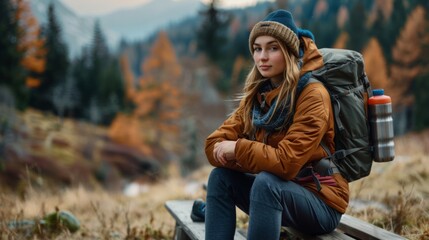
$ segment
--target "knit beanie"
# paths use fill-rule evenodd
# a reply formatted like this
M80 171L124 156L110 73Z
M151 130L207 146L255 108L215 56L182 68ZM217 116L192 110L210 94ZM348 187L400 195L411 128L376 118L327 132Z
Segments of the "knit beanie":
M302 36L306 36L312 38L314 41L314 36L310 31L306 30L299 29L295 24L292 14L288 11L280 9L272 12L269 14L261 21L254 25L249 37L249 45L250 51L253 55L253 45L256 38L260 36L265 35L271 36L285 43L289 50L298 58L301 56L299 47L300 43L299 38Z

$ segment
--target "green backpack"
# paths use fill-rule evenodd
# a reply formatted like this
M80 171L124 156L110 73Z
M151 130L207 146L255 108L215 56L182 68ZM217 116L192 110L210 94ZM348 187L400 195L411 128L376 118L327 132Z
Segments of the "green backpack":
M370 83L365 73L363 57L360 53L351 50L326 48L319 49L323 57L324 65L323 67L312 72L312 77L308 82L321 81L330 94L335 120L335 152L331 154L327 147L322 143L323 147L329 156L313 164L313 170L323 176L330 175L336 172L340 172L345 179L350 182L354 181L369 175L373 160L373 153L371 141L370 126L367 111L367 99L372 96Z

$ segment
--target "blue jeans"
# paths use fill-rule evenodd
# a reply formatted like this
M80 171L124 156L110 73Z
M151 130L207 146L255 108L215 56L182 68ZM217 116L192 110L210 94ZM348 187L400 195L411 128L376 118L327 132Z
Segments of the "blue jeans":
M233 170L222 168L214 168L209 177L207 189L207 198L205 224L206 232L206 240L224 240L233 239L236 223L236 206L249 215L248 239L278 240L280 236L281 225L287 226L298 230L304 233L314 235L328 233L334 230L338 224L342 214L327 205L318 197L310 191L292 181L285 181L272 174L266 172L262 172L256 175L238 172Z

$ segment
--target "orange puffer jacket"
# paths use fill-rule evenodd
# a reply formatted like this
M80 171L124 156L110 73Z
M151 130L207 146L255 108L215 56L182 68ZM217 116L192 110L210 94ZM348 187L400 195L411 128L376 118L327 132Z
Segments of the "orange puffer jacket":
M332 152L334 151L334 121L330 98L329 94L321 83L310 83L304 89L297 100L293 122L287 131L271 133L263 144L265 132L262 128L255 135L255 141L250 140L242 137L244 126L240 113L234 113L216 130L207 137L205 147L206 155L211 165L218 167L225 167L243 172L256 173L263 171L269 172L285 180L294 180L298 173L306 164L327 156L320 144L323 139ZM297 182L316 194L327 204L341 213L345 212L348 204L349 196L348 182L339 174L333 174L334 184L322 184L322 188L319 192L314 181ZM224 140L237 140L235 151L236 161L230 161L227 166L221 166L213 157L214 144ZM304 64L300 74L319 68L323 65L323 60L314 42L309 39L305 39L306 49L303 60ZM266 93L266 103L270 104L278 93L278 88Z

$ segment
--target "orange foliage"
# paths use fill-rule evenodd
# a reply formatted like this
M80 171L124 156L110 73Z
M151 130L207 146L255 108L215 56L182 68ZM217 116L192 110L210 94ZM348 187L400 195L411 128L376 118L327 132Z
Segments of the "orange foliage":
M236 36L238 32L241 28L241 23L239 19L237 18L233 18L230 24L230 36L228 37L232 38Z
M422 6L418 6L411 13L407 20L405 25L400 34L392 51L394 62L391 67L391 81L389 85L389 89L391 92L392 99L396 99L395 105L399 107L404 106L409 106L413 103L414 98L411 92L412 81L419 75L426 71L427 67L422 65L420 58L423 54L428 54L421 51L424 44L428 44L426 35L427 23L425 19L425 12Z
M125 93L126 97L128 100L132 100L134 96L136 91L134 81L135 78L134 75L131 70L127 56L124 54L123 54L120 59L120 65L122 70L122 74L124 78L125 82Z
M384 19L387 20L391 15L393 11L393 1L395 0L376 0L374 6L377 10L380 10L383 15Z
M126 56L122 56L121 61L121 65L125 80L126 96L130 101L134 103L135 107L130 116L118 115L115 119L110 128L109 135L114 139L122 143L131 145L147 151L148 145L152 144L156 144L170 150L174 150L178 148L173 143L179 144L179 126L183 102L183 98L179 80L181 79L182 69L176 57L175 51L168 38L166 32L161 32L151 49L149 55L141 65L144 75L139 78L137 83L135 83L135 78L129 66L128 60Z
M387 65L385 60L383 54L381 47L379 43L376 38L371 38L368 44L363 51L363 56L365 60L365 68L367 75L371 82L372 88L380 88L385 89L388 84L388 80Z
M29 77L26 78L26 87L31 88L36 88L40 86L41 82L40 80L29 76Z
M337 25L340 29L344 27L346 22L347 22L349 16L348 16L349 14L346 6L341 6L339 9L337 17Z
M21 63L26 70L30 73L42 73L45 68L45 59L44 40L40 38L40 28L38 23L36 19L32 14L29 5L28 1L22 0L13 0L17 7L16 18L19 19L19 24L20 36L18 48L20 51L25 53ZM32 88L40 86L40 81L29 75L26 80L26 86Z
M326 0L319 0L316 5L314 9L314 17L318 18L321 15L327 11L329 7L329 5Z
M349 37L347 33L346 32L342 32L337 39L333 46L335 48L345 49L346 47L347 42Z
M166 32L160 32L157 40L154 44L150 52L150 55L147 59L143 64L143 71L144 73L154 77L159 81L167 81L167 79L173 80L178 78L181 74L181 68L177 60L176 56L175 51L169 40Z
M108 133L108 135L118 143L125 144L136 148L146 155L150 156L153 155L152 151L150 147L146 142L143 136L142 137L143 133L147 132L142 126L138 118L131 116L127 116L119 113L115 118L110 127Z
M382 16L385 21L387 21L392 13L393 11L393 0L376 0L374 4L373 3L372 8L370 11L368 15L368 25L371 26L376 20L379 14L381 13Z

